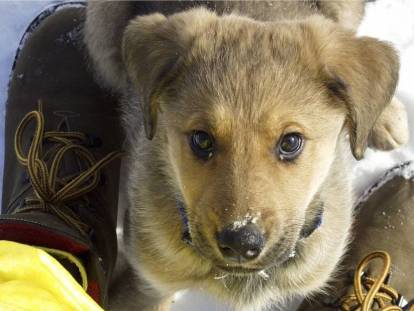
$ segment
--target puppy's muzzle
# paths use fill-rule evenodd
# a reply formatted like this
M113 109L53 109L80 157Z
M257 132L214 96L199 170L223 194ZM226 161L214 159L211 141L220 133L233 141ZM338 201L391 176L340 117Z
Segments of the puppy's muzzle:
M217 240L220 251L226 261L240 263L250 261L258 257L262 251L265 243L265 238L258 226L250 222L249 224L236 228L232 226L227 227L217 234Z

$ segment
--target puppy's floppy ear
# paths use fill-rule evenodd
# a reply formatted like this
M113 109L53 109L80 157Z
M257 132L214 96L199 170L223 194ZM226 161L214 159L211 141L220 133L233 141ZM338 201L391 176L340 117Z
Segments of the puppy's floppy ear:
M373 38L364 37L356 38L353 33L340 29L333 25L324 23L321 29L321 23L317 22L320 36L322 32L319 54L321 58L324 80L331 94L345 103L348 112L347 123L349 130L351 147L354 157L358 160L362 158L367 147L369 135L377 119L386 106L389 105L395 90L398 79L399 63L398 56L393 48L389 45Z
M174 79L179 74L181 63L190 50L195 37L200 32L215 18L215 14L203 8L199 8L167 17L160 14L154 14L138 17L131 21L124 32L122 46L123 58L129 77L137 90L144 118L145 131L148 139L153 139L156 129L158 107L160 103L160 97L163 91Z

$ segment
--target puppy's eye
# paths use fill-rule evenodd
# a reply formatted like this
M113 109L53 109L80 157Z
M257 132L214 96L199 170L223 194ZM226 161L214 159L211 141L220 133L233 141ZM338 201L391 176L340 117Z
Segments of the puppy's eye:
M284 135L279 142L277 150L280 159L290 161L288 160L293 160L297 157L298 157L302 150L303 149L304 141L303 136L298 133L290 133L285 135Z
M189 138L189 143L192 150L195 155L200 158L206 160L210 159L213 155L214 149L214 144L212 136L206 132L202 131L195 130L191 134Z

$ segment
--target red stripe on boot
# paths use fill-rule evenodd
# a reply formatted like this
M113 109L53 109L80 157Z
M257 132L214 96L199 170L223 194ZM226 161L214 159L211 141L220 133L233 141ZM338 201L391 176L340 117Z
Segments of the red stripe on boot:
M77 255L87 252L90 249L88 245L84 244L69 237L36 225L34 225L27 223L0 223L0 239L12 241L31 245L42 246L62 250Z

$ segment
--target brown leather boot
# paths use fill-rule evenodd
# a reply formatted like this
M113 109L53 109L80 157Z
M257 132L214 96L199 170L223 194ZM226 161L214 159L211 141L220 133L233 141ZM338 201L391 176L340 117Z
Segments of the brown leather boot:
M413 265L414 245L413 233L414 229L414 162L408 162L391 169L380 181L366 192L357 208L356 220L354 230L354 239L342 265L342 269L338 269L338 275L324 294L312 297L301 305L299 311L312 310L381 310L385 311L394 310L414 310L414 275Z
M6 109L5 140L5 155L2 214L0 218L0 238L19 242L67 251L77 256L83 261L88 273L88 291L101 305L105 305L109 278L112 272L117 253L116 228L120 153L115 151L120 149L123 138L120 127L119 108L114 98L95 83L89 70L82 38L82 31L85 15L84 4L55 6L44 12L30 25L22 41L23 47L17 54L10 84Z

